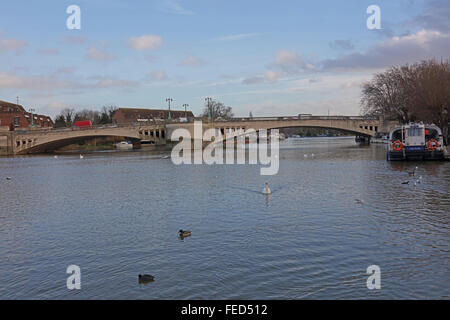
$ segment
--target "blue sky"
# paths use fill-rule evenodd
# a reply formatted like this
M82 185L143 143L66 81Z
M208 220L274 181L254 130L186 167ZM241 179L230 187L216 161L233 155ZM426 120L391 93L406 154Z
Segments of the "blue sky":
M103 0L73 1L19 0L0 4L0 100L14 101L17 95L25 107L53 116L66 107L77 109L90 108L97 109L110 104L125 107L143 107L166 108L165 98L172 97L174 109L187 102L195 114L200 114L206 95L232 106L236 116L247 116L250 110L255 116L274 115L292 115L300 113L358 115L361 82L369 80L374 73L394 65L430 58L444 58L450 56L450 2L443 0L366 1L362 0L332 1L319 0L315 1L154 0L140 1ZM66 8L73 3L81 8L81 30L67 30L66 25ZM374 3L381 8L381 30L368 30L366 26L366 8Z

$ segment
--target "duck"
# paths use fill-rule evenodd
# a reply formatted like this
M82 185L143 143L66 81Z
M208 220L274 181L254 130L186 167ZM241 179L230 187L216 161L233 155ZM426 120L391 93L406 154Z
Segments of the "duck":
M403 182L401 183L403 184L409 184L409 181L405 181Z
M179 232L179 236L182 237L186 237L191 236L191 231L187 230L184 230L180 229Z
M146 274L142 275L140 274L139 273L138 278L139 283L144 283L153 282L154 280L154 276Z
M12 178L10 177L6 177L6 180L12 180Z
M267 181L265 184L265 188L263 190L263 194L267 194L265 195L271 194L271 191L269 187Z
M417 166L412 170L414 171L408 171L408 174L411 176L415 176L415 173L418 168Z

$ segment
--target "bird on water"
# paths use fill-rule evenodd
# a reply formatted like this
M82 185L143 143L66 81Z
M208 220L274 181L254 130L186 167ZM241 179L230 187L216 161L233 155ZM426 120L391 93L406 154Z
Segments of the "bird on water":
M180 229L179 232L179 236L183 238L184 237L192 236L191 235L191 231L187 230L184 230Z
M268 182L265 183L265 188L263 190L263 194L267 194L265 195L271 194L271 191L268 185Z
M142 275L140 274L139 273L138 278L139 283L144 283L153 282L154 280L154 276L146 274Z

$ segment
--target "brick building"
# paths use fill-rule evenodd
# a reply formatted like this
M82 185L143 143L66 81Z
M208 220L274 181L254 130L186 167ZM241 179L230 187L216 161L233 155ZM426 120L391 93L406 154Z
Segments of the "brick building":
M36 114L32 114L28 112L20 105L7 102L0 100L0 126L7 126L11 128L26 128L32 125L32 124L36 127L49 128L53 128L54 124L51 118L47 116ZM32 120L32 115L34 119Z
M119 108L115 113L112 119L113 123L120 124L143 123L151 121L160 120L164 120L168 119L169 111L160 109L151 109L129 108ZM186 111L170 110L171 119L176 119L185 118L189 119L195 117L191 111L184 112Z

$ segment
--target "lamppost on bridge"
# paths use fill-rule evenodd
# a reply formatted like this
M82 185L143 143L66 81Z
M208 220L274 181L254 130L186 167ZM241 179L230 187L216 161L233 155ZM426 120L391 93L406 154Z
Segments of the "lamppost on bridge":
M166 102L168 102L168 120L172 119L171 118L170 105L173 100L172 98L166 98Z
M206 97L205 100L207 102L208 114L208 120L211 121L213 117L212 112L210 105L211 101L212 103L212 98L210 97Z
M33 128L34 124L34 114L32 114L36 111L34 110L36 109L30 108L29 111L31 115L31 125Z
M183 104L183 106L185 110L185 117L187 120L187 106L188 108L189 104Z

